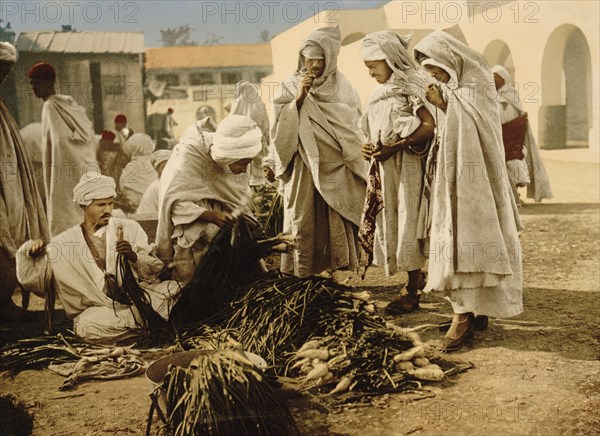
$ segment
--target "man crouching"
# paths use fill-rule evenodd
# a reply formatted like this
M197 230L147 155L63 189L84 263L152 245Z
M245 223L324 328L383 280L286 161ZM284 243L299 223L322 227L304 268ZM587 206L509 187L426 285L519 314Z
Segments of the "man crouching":
M115 182L112 178L95 173L86 173L73 190L74 200L84 211L84 222L74 226L54 237L49 244L41 240L25 242L17 252L17 277L24 287L40 296L45 294L45 284L52 280L67 316L74 321L74 332L79 336L89 339L102 339L117 340L127 336L141 323L139 314L118 291L117 268L117 257L120 253L129 261L138 283L148 294L151 307L166 320L180 290L179 286L173 281L160 282L157 277L165 265L153 254L154 247L148 243L148 237L139 224L131 220L112 217L113 199L116 195Z

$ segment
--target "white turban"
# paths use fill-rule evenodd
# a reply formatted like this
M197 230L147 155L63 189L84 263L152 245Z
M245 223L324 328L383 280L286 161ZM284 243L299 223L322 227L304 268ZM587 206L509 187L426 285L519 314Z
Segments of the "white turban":
M116 184L113 178L102 175L96 172L88 172L82 176L79 182L73 189L73 201L80 205L86 206L90 205L93 200L116 197Z
M0 60L5 62L14 63L17 61L17 52L14 46L7 42L0 42Z
M361 44L360 50L360 54L364 62L384 60L388 58L387 57L380 47L380 45L372 39L364 38Z
M300 53L306 58L311 59L325 59L325 54L321 46L311 41L308 41Z
M262 149L262 132L255 122L247 116L237 115L229 115L218 125L216 131L213 135L213 143L210 149L210 154L213 160L219 164L230 164L242 159L250 159L255 157Z
M492 73L497 75L501 77L504 81L504 85L509 85L512 81L509 73L506 69L506 68L500 65L494 65L491 69Z
M172 154L172 150L167 150L162 149L160 150L154 151L152 155L151 162L152 166L156 169L162 162L168 161L170 157Z

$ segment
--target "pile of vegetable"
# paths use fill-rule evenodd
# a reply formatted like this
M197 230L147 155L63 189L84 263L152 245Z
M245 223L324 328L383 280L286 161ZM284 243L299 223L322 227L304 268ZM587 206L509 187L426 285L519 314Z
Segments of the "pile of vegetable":
M399 391L420 386L420 381L441 381L444 377L444 370L427 358L436 356L434 351L423 344L416 334L405 333L392 326L376 314L368 292L357 293L329 279L318 277L283 277L256 282L245 291L242 298L232 303L230 309L220 316L227 320L223 326L249 351L264 357L276 374L302 378L304 388L311 389L315 387L335 393L347 390L356 390L362 392L380 392Z

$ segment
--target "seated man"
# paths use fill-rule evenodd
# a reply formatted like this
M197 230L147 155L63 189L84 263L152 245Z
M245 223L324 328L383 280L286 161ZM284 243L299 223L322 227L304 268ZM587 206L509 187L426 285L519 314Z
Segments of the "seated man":
M160 180L159 203L159 219L157 233L158 256L172 268L172 277L183 285L189 283L196 267L220 228L232 228L236 222L235 216L243 216L246 222L255 222L249 207L252 193L248 185L247 167L262 148L262 132L255 122L246 116L232 115L225 118L218 126L214 134L203 131L204 124L210 119L201 120L188 128L181 138L166 166Z
M43 240L26 241L17 252L17 277L26 289L43 296L48 282L53 279L56 291L68 317L74 321L74 332L79 336L89 339L103 339L116 340L127 336L132 328L140 327L140 317L135 307L119 302L116 284L121 278L117 271L117 255L122 254L128 259L139 284L148 294L152 307L166 320L180 290L175 282L169 281L161 282L156 278L165 265L152 254L153 249L140 225L134 221L112 217L113 199L116 195L115 183L112 178L95 173L86 173L74 189L74 201L82 208L84 215L83 223L74 226L54 237L49 245Z

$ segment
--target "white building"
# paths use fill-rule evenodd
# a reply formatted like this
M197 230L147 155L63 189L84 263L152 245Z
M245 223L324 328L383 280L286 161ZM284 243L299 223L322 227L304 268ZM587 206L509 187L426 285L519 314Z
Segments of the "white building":
M343 44L337 66L354 85L364 103L374 84L359 56L360 39L369 32L386 29L402 34L413 34L410 48L431 31L458 25L471 47L484 54L490 64L503 64L513 75L530 122L542 148L562 148L568 146L588 146L597 151L600 143L599 106L600 3L596 1L399 1L394 0L377 9L324 12L295 26L272 39L273 75L264 80L271 83L283 79L296 68L299 47L304 37L312 30L320 27L340 25Z

